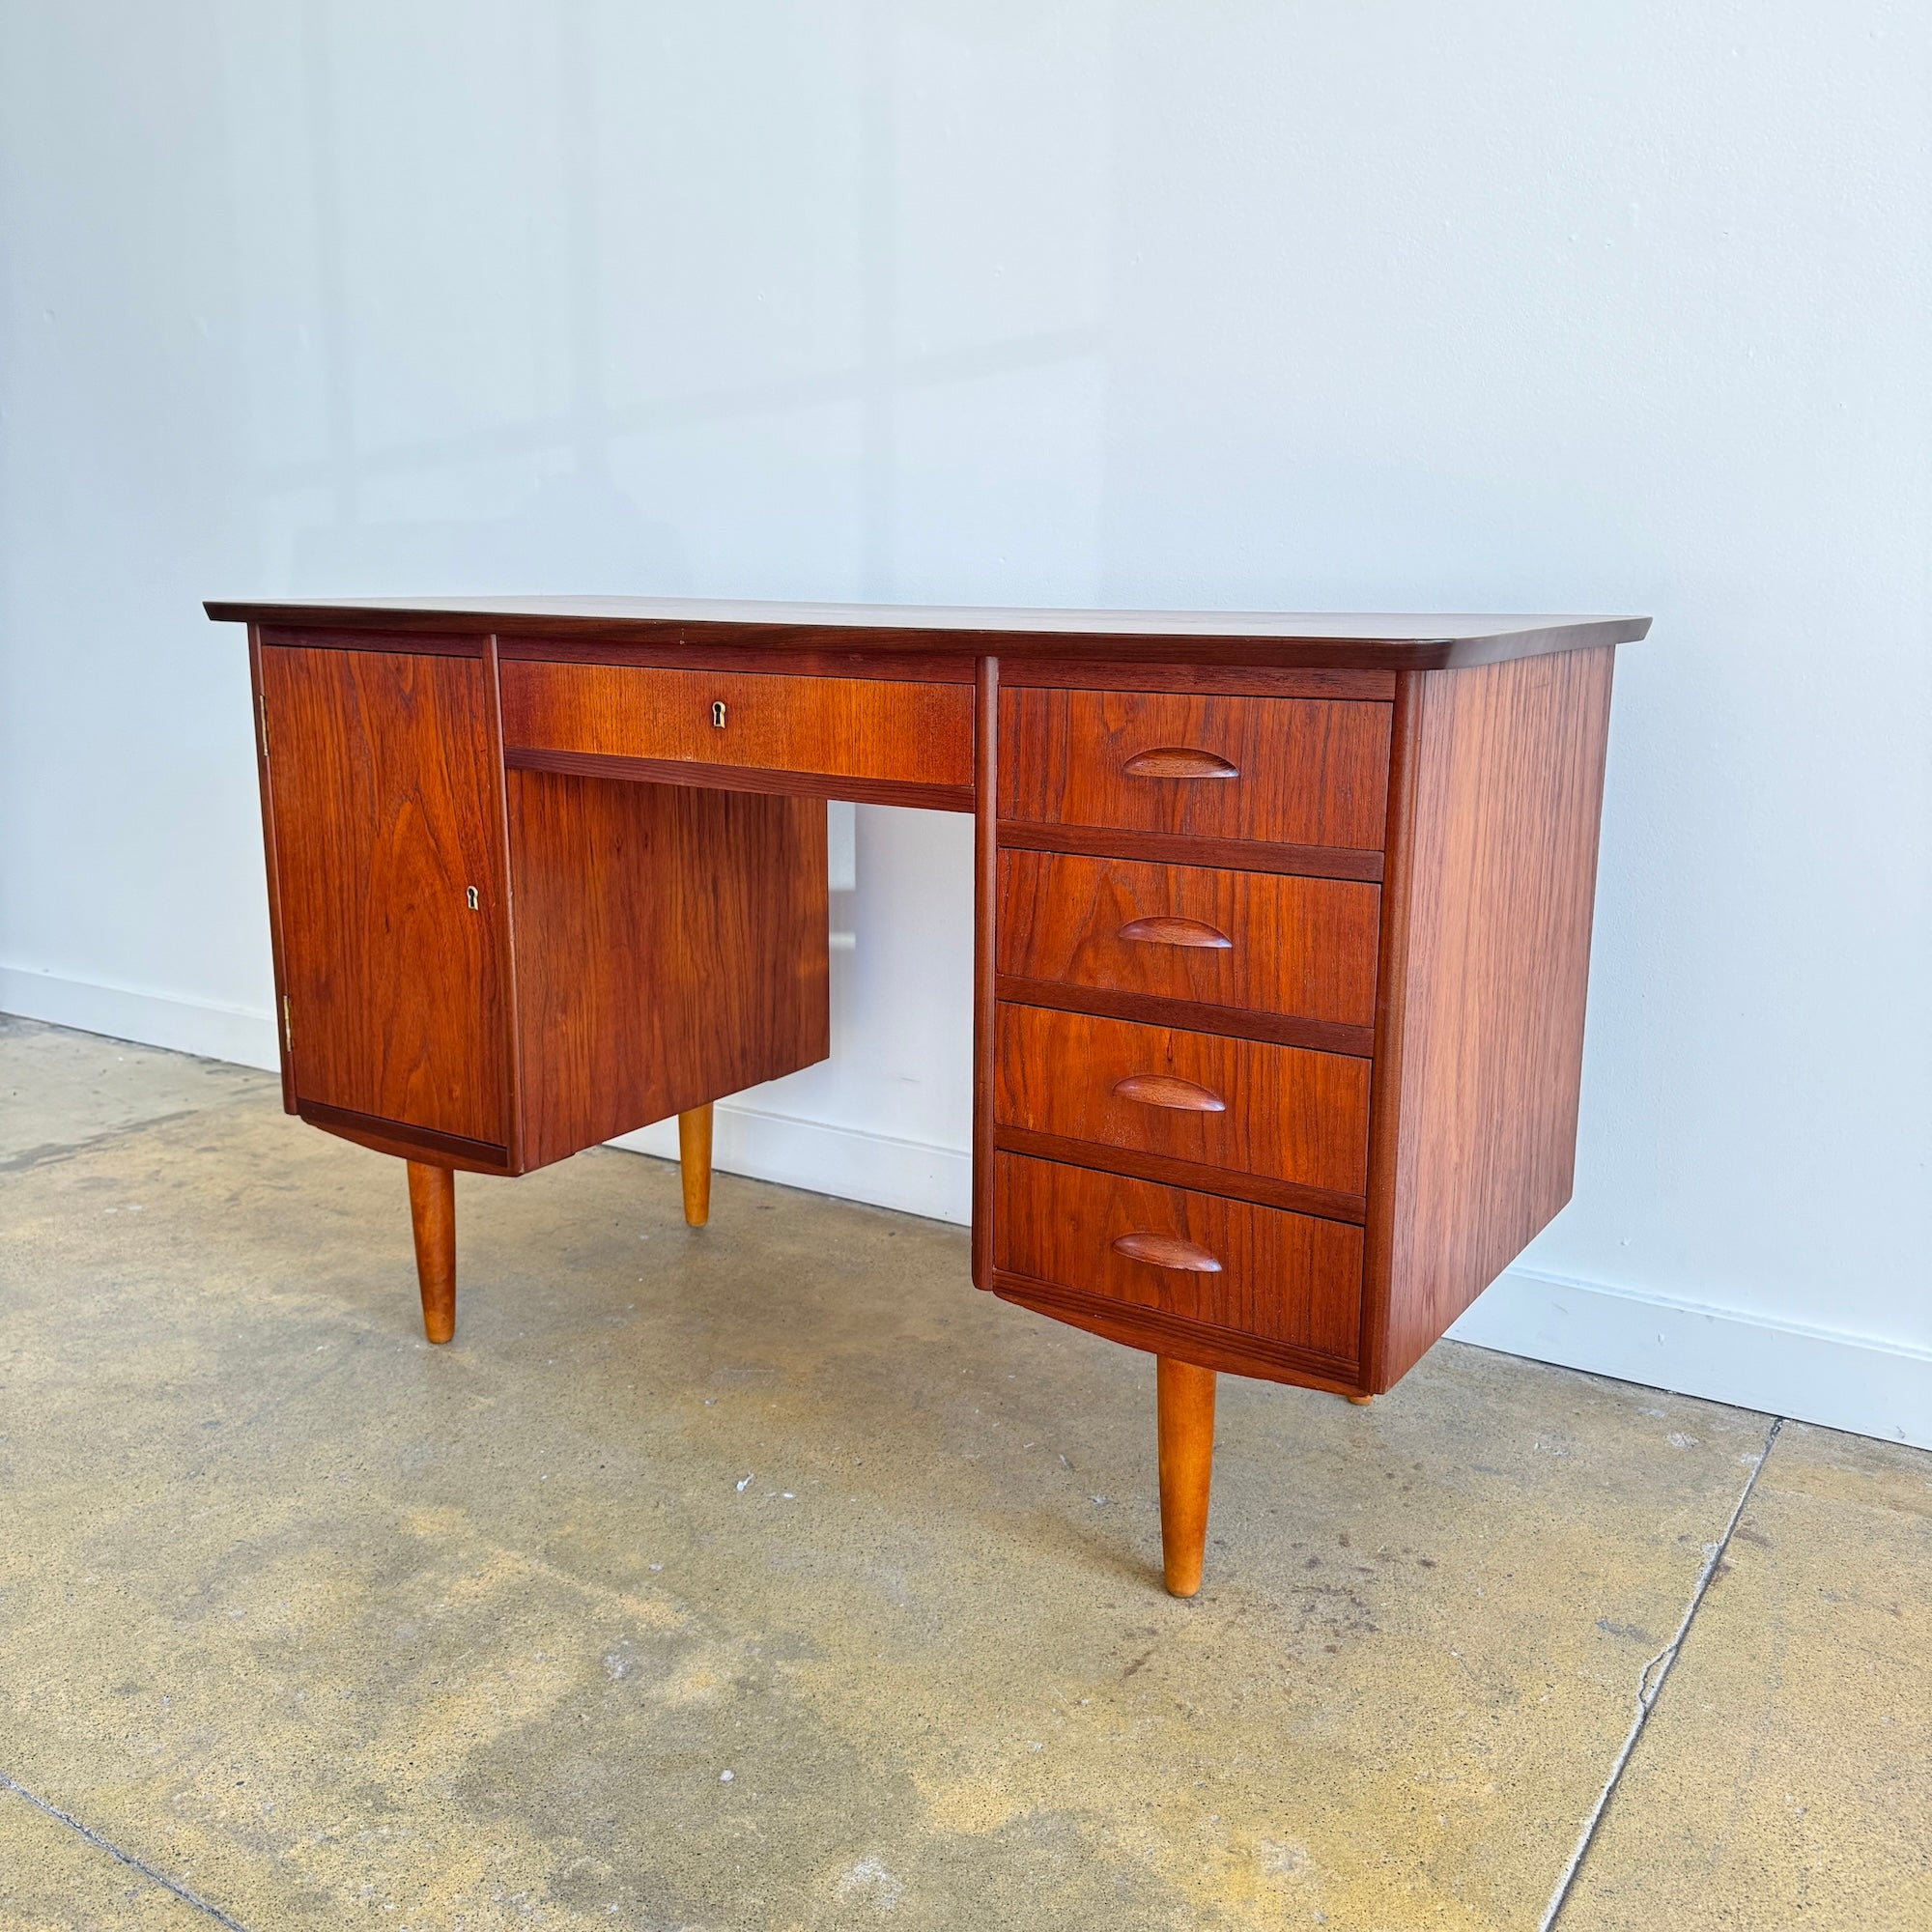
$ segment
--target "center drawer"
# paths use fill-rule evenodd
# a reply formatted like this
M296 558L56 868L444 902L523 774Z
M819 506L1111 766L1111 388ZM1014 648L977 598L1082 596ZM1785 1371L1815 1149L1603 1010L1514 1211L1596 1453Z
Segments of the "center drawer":
M995 1264L1009 1273L1305 1349L1339 1362L1353 1363L1359 1352L1363 1235L1360 1227L1005 1152L995 1157Z
M516 660L499 668L505 750L581 753L803 774L844 780L970 788L974 778L974 693L971 685L901 679L869 679Z
M997 1008L994 1091L997 1126L1092 1145L1094 1164L1108 1165L1106 1150L1123 1150L1286 1182L1334 1195L1337 1208L1358 1208L1367 1185L1370 1063L1366 1059L1004 1002Z
M1007 849L1000 854L996 954L1000 974L1110 992L1131 993L1366 1028L1373 1025L1380 889L1363 882Z

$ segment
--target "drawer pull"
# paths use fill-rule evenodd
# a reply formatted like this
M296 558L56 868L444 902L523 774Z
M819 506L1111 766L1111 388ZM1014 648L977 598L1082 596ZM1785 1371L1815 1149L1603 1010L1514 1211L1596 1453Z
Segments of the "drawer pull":
M1125 940L1170 946L1213 949L1231 949L1233 944L1229 936L1207 923L1171 915L1157 915L1132 920L1119 928L1119 937Z
M1158 1074L1136 1074L1118 1080L1112 1091L1116 1095L1148 1105L1202 1113L1218 1113L1227 1111L1222 1097L1208 1089L1177 1076Z
M1135 1231L1113 1240L1112 1248L1124 1257L1169 1270L1207 1273L1222 1272L1222 1264L1210 1252L1179 1237Z
M1137 754L1126 761L1122 769L1127 775L1146 778L1218 780L1234 779L1239 776L1237 768L1217 754L1195 749L1167 747L1153 749Z

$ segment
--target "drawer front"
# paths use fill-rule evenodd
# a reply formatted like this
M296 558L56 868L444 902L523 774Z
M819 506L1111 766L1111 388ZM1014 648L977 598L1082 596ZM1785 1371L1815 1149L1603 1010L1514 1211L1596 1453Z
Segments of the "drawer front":
M1091 1143L1140 1151L1358 1197L1367 1189L1369 1064L1366 1060L1201 1033L1011 1004L1000 1005L996 1027L995 1103L998 1125Z
M1009 819L1284 843L1378 849L1383 844L1392 709L1388 703L1015 688L1000 694L1000 812Z
M602 754L882 781L961 786L973 783L973 689L969 685L513 660L500 667L505 749Z
M1178 999L1361 1027L1373 1025L1380 889L1361 882L1023 851L1001 852L996 953L1001 974L1101 990Z
M1299 1347L1346 1363L1358 1355L1363 1236L1359 1227L1023 1156L996 1155L994 1258L998 1268L1037 1281Z

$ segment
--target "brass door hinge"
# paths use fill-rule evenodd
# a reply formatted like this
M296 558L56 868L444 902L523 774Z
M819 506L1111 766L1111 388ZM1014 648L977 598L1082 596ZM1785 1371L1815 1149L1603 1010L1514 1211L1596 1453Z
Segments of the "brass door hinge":
M293 1045L292 1007L290 998L285 994L282 1001L283 1031L285 1048L292 1053Z
M266 705L266 693L258 693L258 713L261 754L265 760L269 757L269 728Z

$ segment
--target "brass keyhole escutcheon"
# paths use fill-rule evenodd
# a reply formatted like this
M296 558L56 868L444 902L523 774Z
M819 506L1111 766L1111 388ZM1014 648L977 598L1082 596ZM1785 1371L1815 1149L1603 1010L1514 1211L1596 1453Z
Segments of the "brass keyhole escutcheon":
M466 888L466 901L469 910L475 911L479 909L479 895L478 889L472 885Z
M711 722L714 727L723 729L725 725L726 708L724 700L715 700L711 705Z

